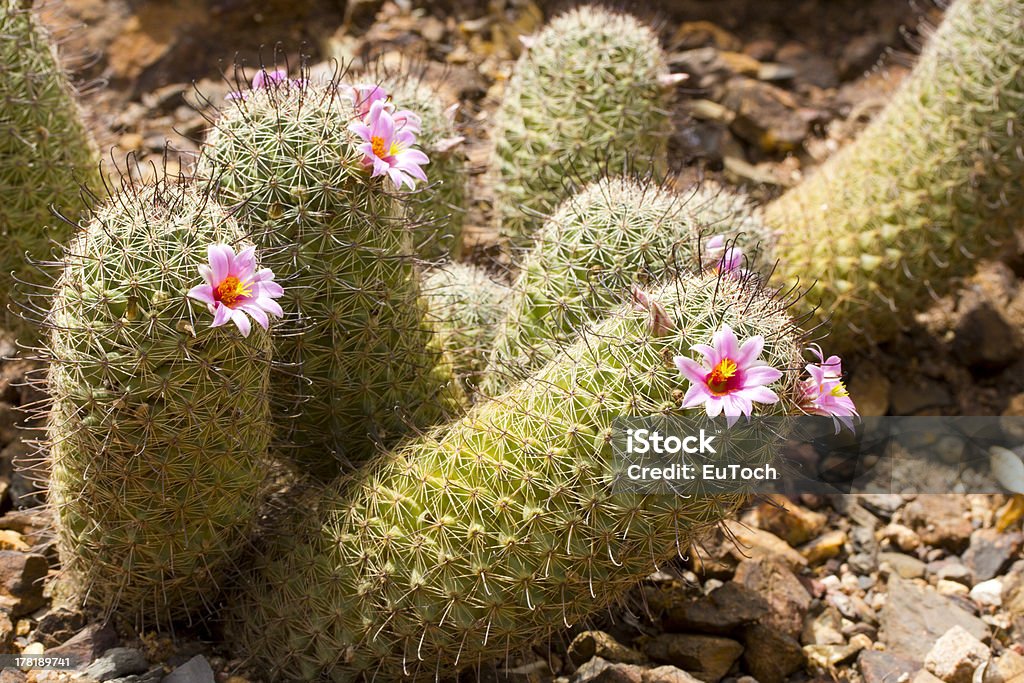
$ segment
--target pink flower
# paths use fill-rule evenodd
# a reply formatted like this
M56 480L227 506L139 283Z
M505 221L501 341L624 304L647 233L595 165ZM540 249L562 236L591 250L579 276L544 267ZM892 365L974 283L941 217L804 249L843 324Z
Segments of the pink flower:
M714 334L711 346L700 344L692 346L691 350L699 352L703 357L701 364L683 356L674 357L674 361L681 374L691 382L691 386L684 397L682 407L688 408L703 404L707 415L713 418L724 412L730 427L736 422L740 415L750 418L753 403L773 404L779 400L778 396L766 386L782 377L782 372L769 366L758 358L763 350L764 336L754 335L740 345L732 329L727 325L723 325L722 329Z
M357 147L364 155L364 164L372 167L371 178L386 174L399 190L406 183L412 188L416 185L413 178L426 181L426 174L419 166L430 162L428 158L422 151L411 148L416 142L415 134L411 130L396 128L395 120L385 107L383 100L377 100L372 105L366 121L352 123L348 129L360 136L364 142Z
M744 258L743 252L733 246L727 248L724 237L720 235L711 238L707 243L706 250L708 256L714 264L713 269L720 274L727 274L737 279L747 276L749 271L742 267Z
M814 344L809 350L820 360L819 364L809 364L805 366L810 377L801 382L802 399L801 403L806 411L812 414L832 417L836 426L836 434L843 425L854 432L853 418L858 416L858 412L841 379L842 374L841 359L834 355L825 360L821 348Z
M251 86L252 91L264 89L287 82L296 87L302 87L307 83L307 79L288 79L287 71L283 69L276 69L272 72L268 72L261 68L252 79ZM249 91L234 91L226 95L226 100L247 99L249 95Z
M383 102L384 109L392 115L397 130L406 129L415 134L420 134L422 123L420 116L409 110L396 110L395 104L385 88L376 84L361 83L352 86L342 85L341 88L349 94L358 115L365 123L369 123L368 118L373 104L379 101Z
M632 291L632 299L635 310L643 310L649 312L648 331L655 337L661 337L668 333L674 326L663 304L635 285Z
M249 335L251 327L247 314L264 329L268 329L269 321L268 314L279 317L284 313L275 299L283 295L282 286L273 281L274 275L270 269L256 270L255 247L249 247L236 255L230 246L219 244L211 244L208 249L209 265L201 265L199 271L206 283L195 286L189 291L188 296L206 304L215 317L210 327L218 327L232 320L244 337Z

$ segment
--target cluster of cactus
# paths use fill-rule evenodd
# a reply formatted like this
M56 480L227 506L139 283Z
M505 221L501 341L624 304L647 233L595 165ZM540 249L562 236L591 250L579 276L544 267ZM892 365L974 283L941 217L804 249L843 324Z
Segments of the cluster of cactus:
M618 292L633 285L643 285L668 279L673 273L700 270L701 258L697 251L701 241L715 235L755 242L761 230L744 199L716 186L696 187L680 194L647 179L611 176L592 183L578 194L566 199L539 231L534 246L523 259L504 322L500 326L482 389L493 396L531 373L573 342L580 329L600 321L614 306Z
M515 247L527 246L544 219L565 197L567 178L582 184L599 178L608 168L614 172L630 163L638 170L664 170L671 125L669 108L671 92L664 81L669 69L655 32L629 15L586 5L559 16L533 38L514 69L495 119L493 138L494 211L499 231Z
M49 500L56 513L59 557L76 593L107 614L116 611L145 623L163 625L206 608L232 569L254 528L265 487L266 453L270 437L270 335L259 329L244 339L234 328L209 327L205 310L187 297L197 283L211 243L240 245L244 232L198 185L166 183L129 189L94 210L85 228L66 249L47 322L49 367L46 386L51 398L47 432L50 470Z
M322 493L307 524L270 545L232 600L234 636L247 656L274 680L435 680L516 651L621 599L632 585L685 548L689 540L733 511L745 496L686 488L691 497L610 492L611 478L616 469L608 436L617 417L680 413L682 378L668 359L730 324L741 336L764 335L764 359L775 368L797 368L803 342L781 304L749 284L709 274L686 276L654 293L673 325L659 336L651 332L647 313L627 305L583 336L555 360L499 398L477 405L461 420L400 447L353 477L343 478ZM777 414L796 410L797 377L787 374L779 383ZM743 457L761 463L772 457L773 440L763 440Z
M281 366L274 379L279 451L305 471L326 479L367 459L379 445L391 443L406 432L434 424L462 411L464 397L427 319L404 207L379 179L369 180L351 123L358 118L352 103L336 83L286 82L252 91L224 111L209 134L199 173L218 181L224 205L239 207L267 266L273 270L287 291L281 305L291 316L289 329L277 335L275 358Z
M50 35L23 0L0 0L0 306L3 325L25 343L38 342L39 327L22 320L26 313L41 307L42 290L38 287L53 279L41 264L51 259L52 243L65 241L73 232L71 224L52 215L51 206L73 223L86 208L81 187L94 191L99 190L98 152L84 123L72 88L60 64Z
M481 268L461 263L448 263L430 270L425 276L423 290L431 316L435 320L442 344L467 394L474 394L480 382L496 337L505 317L508 302L512 290L506 285L494 279Z
M962 0L951 5L915 67L885 109L852 144L835 155L811 177L765 208L766 221L777 231L775 255L779 262L775 275L780 284L818 282L804 302L816 306L817 319L831 319L835 347L846 350L867 341L881 342L895 334L936 295L949 293L956 277L969 273L976 255L993 253L995 244L1011 236L1024 215L1024 124L1024 35L1020 0Z

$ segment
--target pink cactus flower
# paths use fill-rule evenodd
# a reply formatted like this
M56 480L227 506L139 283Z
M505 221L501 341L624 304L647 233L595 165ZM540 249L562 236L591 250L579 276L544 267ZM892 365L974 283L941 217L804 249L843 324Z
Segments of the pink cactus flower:
M649 312L648 329L652 336L657 337L664 336L675 327L666 310L661 302L655 299L646 292L635 285L632 291L632 301L635 309Z
M286 82L290 82L293 86L302 87L307 83L307 79L289 79L286 70L278 68L271 72L261 68L255 75L251 82L251 91L265 89ZM226 100L243 100L247 99L249 95L249 91L234 91L226 95Z
M350 86L346 85L340 86L342 90L348 94L357 113L364 123L369 123L369 116L373 104L379 101L383 102L384 108L394 119L396 130L406 130L418 135L421 131L422 122L420 116L409 110L396 110L395 104L387 90L382 86L370 83L361 83Z
M372 168L371 178L386 174L399 190L405 183L412 188L416 187L414 179L426 181L427 176L420 166L429 162L428 157L421 151L413 148L416 142L415 134L411 130L397 128L393 117L387 110L383 101L377 100L372 106L365 122L354 122L348 127L364 141L358 148L364 155L364 164Z
M820 347L813 345L809 350L818 358L819 363L805 366L810 377L801 382L802 399L801 403L806 411L811 414L832 417L836 426L837 434L843 425L854 432L854 418L859 416L854 403L841 379L842 373L841 359L837 356L833 355L825 359Z
M758 359L764 347L764 337L758 334L740 344L732 329L727 325L723 325L722 329L714 334L711 345L699 344L692 346L691 350L698 352L703 356L701 363L679 355L673 359L681 374L692 383L684 398L681 407L688 408L703 405L708 416L712 418L724 413L730 428L742 414L749 419L754 403L773 404L779 400L777 394L766 386L782 377L782 372Z
M724 236L718 235L710 239L706 245L706 254L713 264L712 269L721 274L726 274L737 279L743 278L749 274L748 270L742 267L744 258L743 252L734 246L727 247Z
M282 296L283 288L273 280L275 274L269 269L256 270L255 247L249 247L236 255L232 247L222 244L211 244L208 249L208 265L201 265L199 271L206 283L195 286L189 291L188 296L206 304L214 319L210 327L218 327L230 321L234 322L240 332L247 337L252 329L247 314L265 330L269 325L269 314L278 317L284 314L280 306L274 299Z

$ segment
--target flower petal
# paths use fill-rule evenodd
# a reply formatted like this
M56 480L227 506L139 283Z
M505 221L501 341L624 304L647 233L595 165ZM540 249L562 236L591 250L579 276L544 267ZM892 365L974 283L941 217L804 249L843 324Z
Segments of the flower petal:
M239 309L232 311L231 319L241 333L243 337L248 337L251 330L251 323L246 313Z
M681 356L677 356L673 360L680 373L687 379L695 384L705 385L705 381L708 370L692 359Z
M189 290L188 297L202 302L210 306L216 305L213 289L208 283L195 286Z
M231 268L234 258L234 252L229 246L221 244L211 244L208 248L208 257L213 279L213 286L219 285L231 272Z

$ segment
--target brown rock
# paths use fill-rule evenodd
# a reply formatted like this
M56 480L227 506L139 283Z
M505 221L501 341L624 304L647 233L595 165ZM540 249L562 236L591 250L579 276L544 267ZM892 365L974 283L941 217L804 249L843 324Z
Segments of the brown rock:
M925 575L927 565L922 561L914 557L902 553L890 552L884 552L878 554L878 561L880 565L887 564L890 571L896 572L901 578L908 579L920 578Z
M669 606L663 618L665 628L672 631L693 631L721 635L727 635L741 626L757 621L768 613L769 607L765 600L757 593L738 583L730 581L717 588L705 597L683 600Z
M47 651L47 655L69 657L75 662L79 669L83 669L109 649L116 646L119 641L117 634L110 626L91 624L66 642Z
M956 553L962 552L969 542L972 532L971 522L964 517L963 511L964 500L963 496L940 494L925 494L919 496L913 501L906 505L903 512L906 520L917 533L925 544L944 548Z
M601 631L584 631L575 637L569 647L567 653L570 659L577 667L596 656L611 662L631 664L638 664L647 660L641 653L618 642L610 635Z
M43 555L4 550L0 552L0 596L8 599L12 619L33 612L47 602L43 596L43 583L48 571L48 563Z
M864 650L859 655L857 664L864 679L864 683L892 683L901 680L904 676L908 676L920 668L920 664L914 660L896 655L890 652L871 650Z
M670 664L686 671L706 683L716 683L726 675L743 651L743 646L731 639L715 636L680 634L662 634L645 642L644 650L651 659Z
M573 683L643 683L643 670L638 666L614 663L595 657L581 666L576 672L572 679Z
M975 582L982 582L991 579L1004 572L1014 560L1019 557L1024 541L1024 533L1007 531L1001 532L993 528L983 528L975 531L971 534L969 547L962 556L963 564L972 571Z
M743 77L734 77L726 85L724 104L736 113L731 127L735 134L767 152L783 152L792 151L802 144L809 132L808 123L797 113L798 105L789 93L770 84Z
M769 559L743 561L737 568L735 581L763 597L769 606L771 612L761 619L761 624L776 629L793 638L797 638L802 630L803 622L812 601L811 596L797 577L782 563Z
M756 523L758 527L774 534L792 546L798 546L818 536L827 522L827 515L810 510L791 501L785 496L774 494L765 502L759 505L756 510Z
M991 663L986 669L982 683L1019 683L1024 680L1024 655L1008 649L995 659Z
M803 649L795 639L777 629L758 624L744 628L743 642L744 644L743 659L747 669L759 683L783 683L788 676L802 667L805 660Z
M862 416L883 416L888 412L890 383L889 377L874 365L866 364L858 367L852 375L847 387L850 395Z
M847 541L847 535L845 531L839 530L832 530L798 549L811 565L817 565L840 555Z
M32 639L41 643L48 649L55 647L69 640L85 626L85 615L81 612L63 607L48 611L37 623Z
M0 610L0 654L14 654L18 652L15 646L16 629L8 615L7 612Z
M674 666L666 665L647 670L643 672L643 683L699 683L699 679L692 676L688 673Z
M807 566L807 560L802 555L783 540L768 531L752 528L734 520L729 520L724 524L730 536L734 538L741 548L735 548L734 553L741 562L747 558L771 558L782 562L794 571Z
M721 50L736 51L743 49L743 42L733 34L711 22L705 21L682 22L668 43L673 49L686 50L703 47L713 47Z
M925 659L925 668L946 683L971 683L975 671L981 664L989 659L990 652L988 647L960 626L954 626L935 642Z

